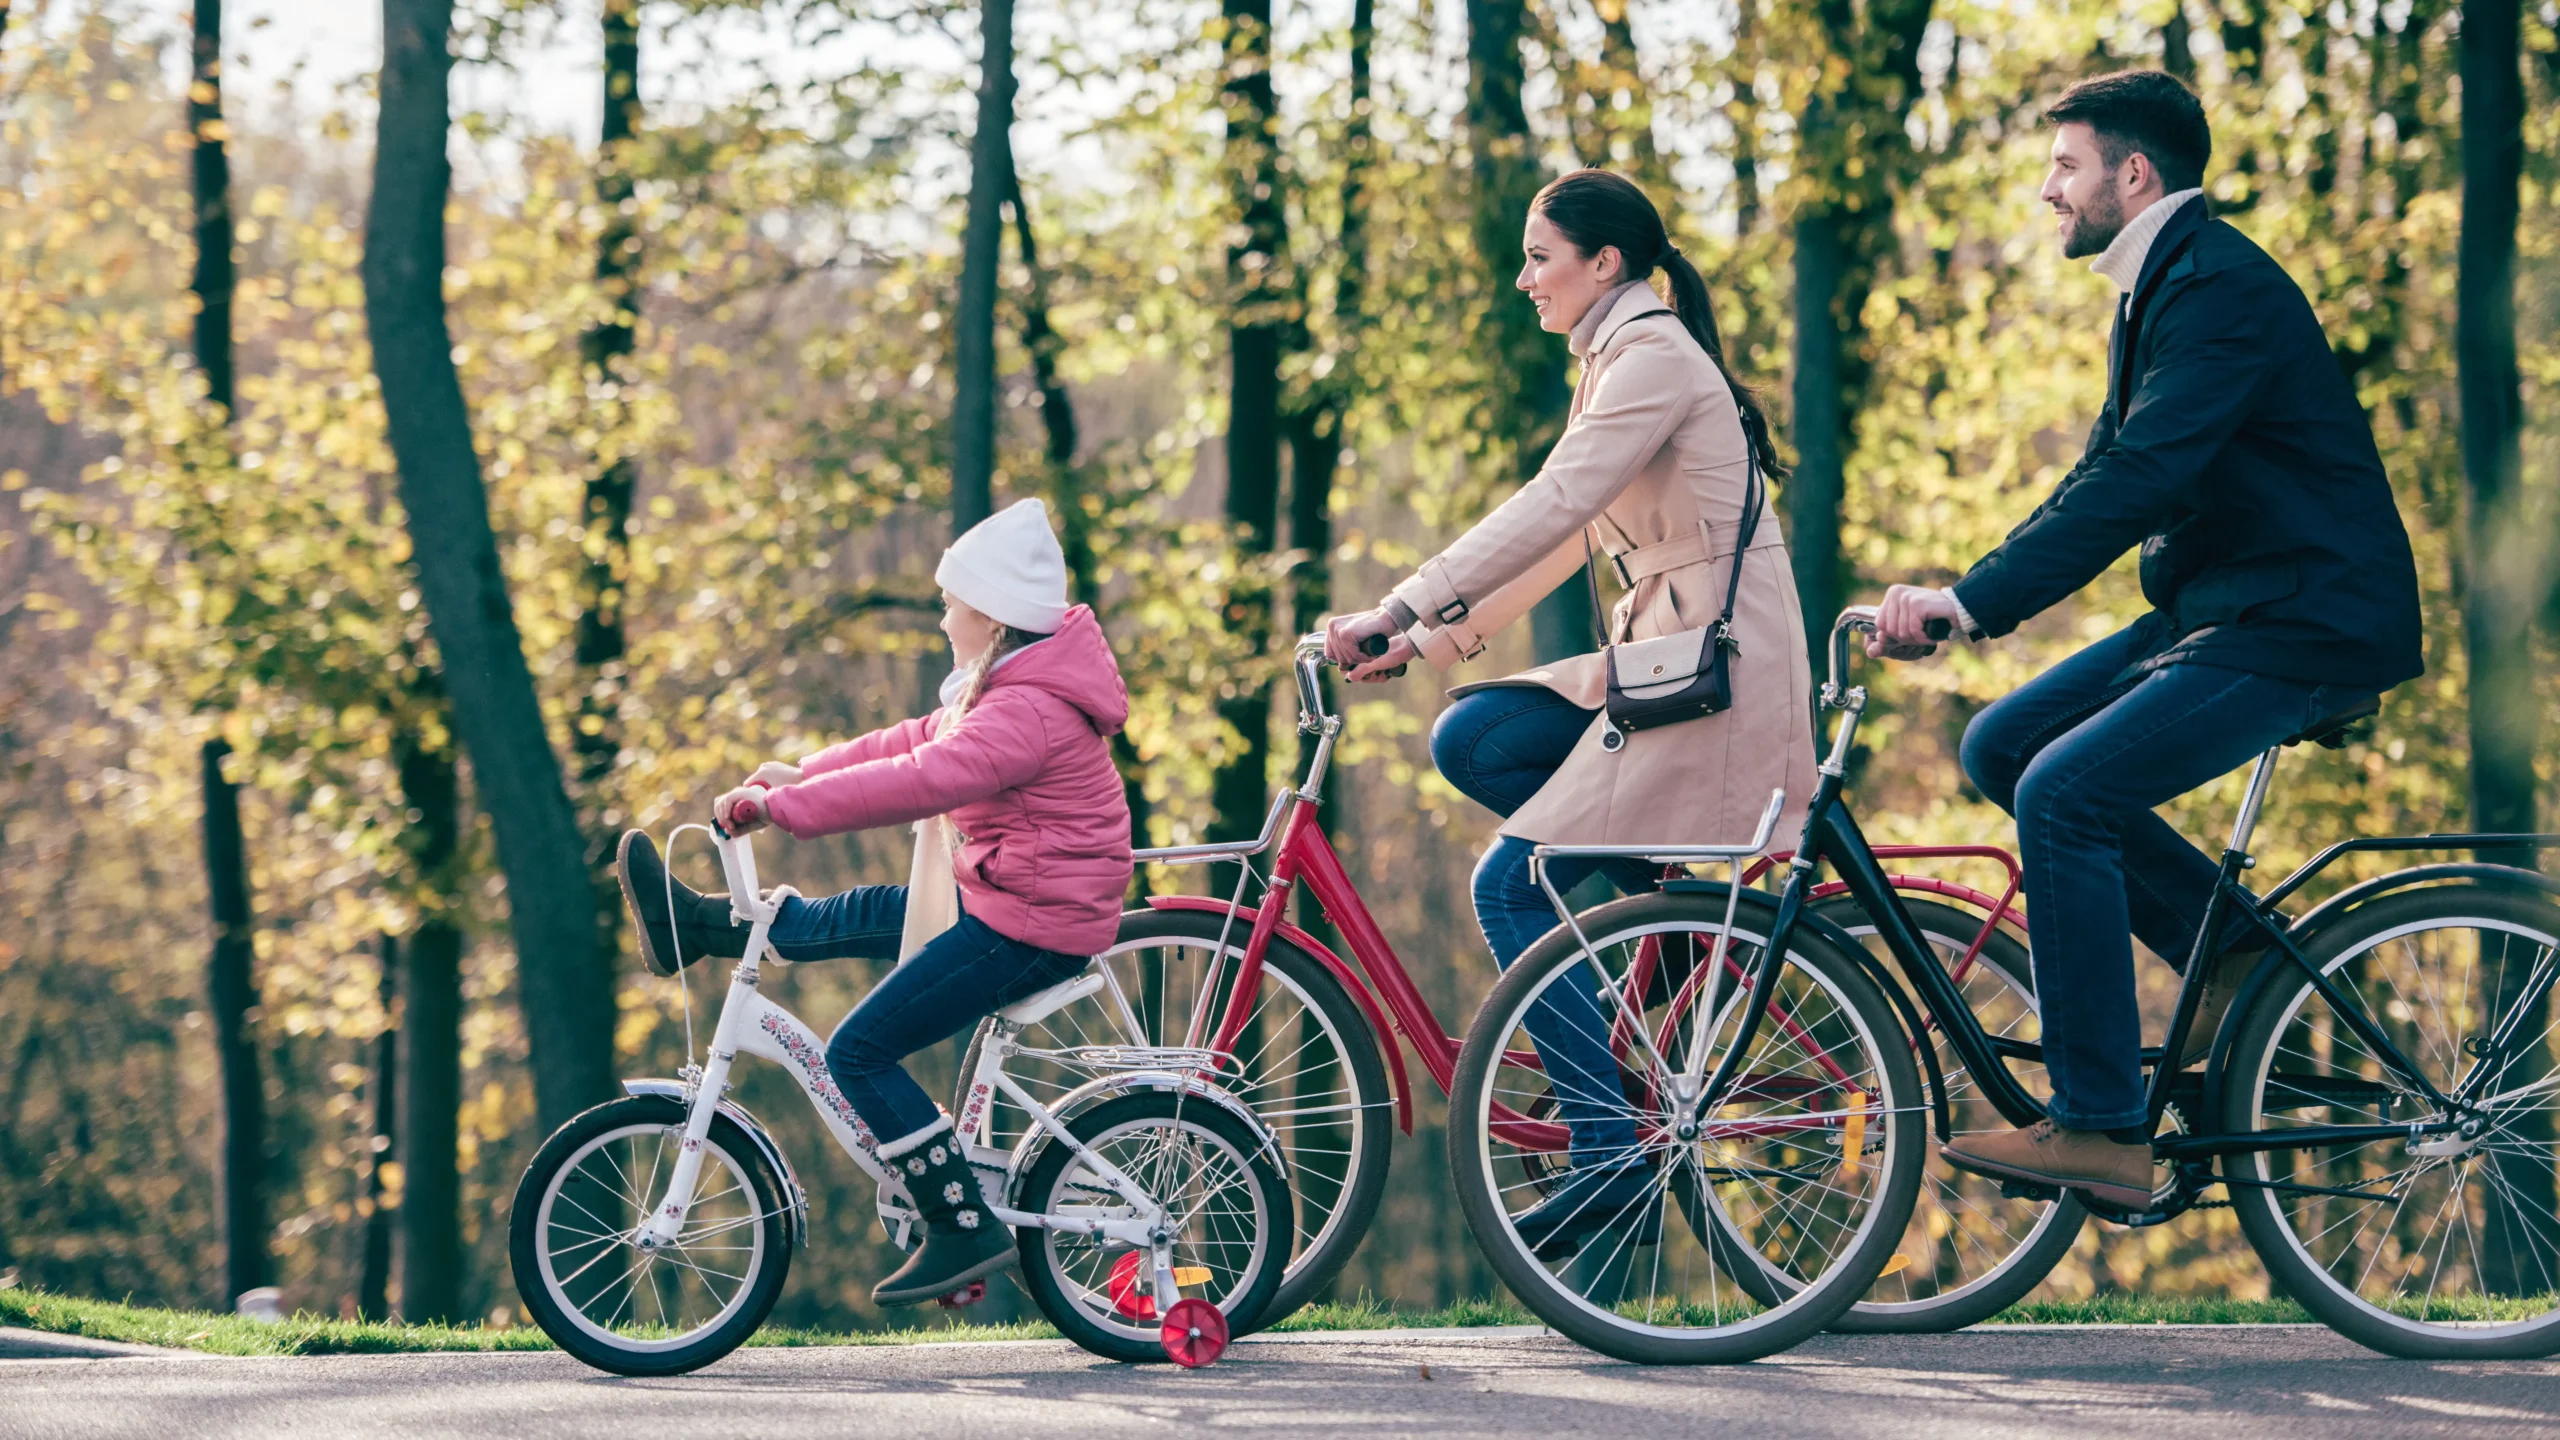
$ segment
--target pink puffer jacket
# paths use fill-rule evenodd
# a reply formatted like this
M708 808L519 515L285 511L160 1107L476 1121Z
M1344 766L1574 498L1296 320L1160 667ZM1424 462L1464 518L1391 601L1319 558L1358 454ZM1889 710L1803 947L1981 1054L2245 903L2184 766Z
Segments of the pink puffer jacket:
M1090 608L1077 605L1054 635L1007 656L965 718L946 728L939 710L822 750L801 762L803 781L771 792L768 811L776 826L798 838L897 825L948 813L959 837L954 874L967 912L1008 937L1069 954L1095 954L1113 942L1132 867L1129 811L1107 738L1125 725L1130 703L1116 661Z

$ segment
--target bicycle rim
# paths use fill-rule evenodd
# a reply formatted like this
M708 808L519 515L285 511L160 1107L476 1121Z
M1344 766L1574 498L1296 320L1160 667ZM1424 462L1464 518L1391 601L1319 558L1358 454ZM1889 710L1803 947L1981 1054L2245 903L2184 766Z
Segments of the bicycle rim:
M607 1129L582 1144L554 1171L539 1200L533 1239L539 1279L565 1319L593 1342L639 1356L680 1350L715 1332L751 1301L756 1279L769 1259L765 1217L748 1166L712 1136L704 1141L695 1201L677 1238L655 1251L641 1251L630 1239L664 1188L684 1140L681 1128L637 1122Z
M1471 1032L1452 1111L1469 1126L1463 1142L1453 1130L1452 1159L1477 1236L1522 1301L1574 1338L1623 1358L1666 1361L1742 1360L1792 1344L1830 1321L1872 1283L1908 1216L1920 1161L1922 1099L1906 1041L1885 1001L1848 958L1800 945L1779 971L1771 1009L1725 1098L1687 1138L1671 1095L1699 1035L1692 1021L1704 1005L1710 1059L1730 1048L1748 994L1732 977L1753 972L1763 951L1765 905L1744 906L1721 984L1708 986L1723 899L1669 895L1625 901L1583 917L1593 948L1588 956L1562 931L1532 949L1497 986ZM1605 1012L1617 1035L1615 1076L1551 1060L1530 1027L1551 996L1570 1006L1569 984L1597 990L1601 972L1622 994ZM1637 1193L1590 1191L1587 1175L1625 1160L1594 1122L1634 1133ZM1522 1220L1551 1197L1577 1208L1568 1244L1521 1233ZM1498 1121L1496 1106L1522 1116L1553 1109L1590 1127L1578 1141ZM1747 1248L1800 1280L1784 1297L1755 1292ZM1635 993L1628 973L1651 946L1658 981Z
M1272 1213L1250 1150L1213 1117L1213 1102L1176 1099L1149 1093L1099 1107L1070 1127L1089 1150L1126 1174L1144 1194L1166 1206L1173 1239L1171 1260L1185 1299L1203 1299L1246 1324L1258 1319L1254 1293L1281 1259L1273 1242L1281 1217ZM1025 1260L1040 1266L1049 1303L1073 1306L1073 1318L1152 1358L1163 1342L1148 1254L1054 1228L1037 1232ZM1120 1213L1126 1204L1089 1161L1057 1145L1035 1169L1022 1202L1041 1214Z
M1215 1082L1246 1104L1273 1133L1295 1199L1289 1263L1270 1315L1285 1315L1331 1277L1358 1242L1383 1186L1392 1102L1365 1018L1313 960L1273 943L1245 1024ZM1215 984L1230 985L1252 927L1244 915L1221 940L1222 916L1148 912L1125 918L1122 939L1096 959L1111 983L1025 1030L1018 1043L1032 1050L1065 1050L1110 1045L1181 1046L1191 1028L1213 955L1220 959ZM1089 1078L1092 1072L1026 1055L1008 1062L1007 1073L1047 1106ZM1027 1115L998 1098L989 1105L989 1143L1010 1149L1031 1129ZM1204 1033L1217 1023L1214 1010L1200 1023Z
M1911 1222L1877 1286L1843 1318L1842 1327L1925 1330L1960 1327L1997 1312L2042 1281L2084 1223L2086 1210L2068 1195L2049 1200L2007 1196L2000 1182L1957 1169L1932 1147ZM2032 1043L2041 1037L2026 949L2004 931L1995 931L1967 963L1984 918L1939 901L1906 896L1902 899L1940 966L1949 971L1976 1021L1989 1036ZM1951 1046L1939 1045L1952 1138L2014 1128L1986 1098ZM1891 964L1873 925L1854 899L1843 895L1813 907ZM2009 1073L2041 1100L2051 1092L2042 1063L2019 1059L2008 1064Z
M2224 1086L2234 1128L2274 1131L2310 1125L2412 1125L2407 1136L2233 1157L2226 1174L2343 1194L2234 1187L2244 1223L2274 1272L2314 1312L2367 1345L2402 1354L2543 1354L2560 1347L2560 1222L2555 1222L2554 1136L2560 1108L2551 976L2560 964L2560 912L2542 900L2466 886L2392 895L2348 915L2309 958L2443 1094L2455 1095L2479 1073L2473 1132L2428 1130L2448 1116L2382 1059L2295 967L2285 963L2255 1007ZM2492 1051L2488 1040L2510 1024L2513 1039Z

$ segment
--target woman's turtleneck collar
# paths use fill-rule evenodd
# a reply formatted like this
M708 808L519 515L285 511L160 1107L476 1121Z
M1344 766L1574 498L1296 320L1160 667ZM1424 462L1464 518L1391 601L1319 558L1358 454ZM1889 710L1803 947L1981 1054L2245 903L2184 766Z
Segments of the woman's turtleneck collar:
M1612 310L1632 291L1641 288L1653 299L1650 285L1642 279L1623 282L1606 293L1593 303L1568 334L1569 352L1577 358L1588 353L1599 330Z

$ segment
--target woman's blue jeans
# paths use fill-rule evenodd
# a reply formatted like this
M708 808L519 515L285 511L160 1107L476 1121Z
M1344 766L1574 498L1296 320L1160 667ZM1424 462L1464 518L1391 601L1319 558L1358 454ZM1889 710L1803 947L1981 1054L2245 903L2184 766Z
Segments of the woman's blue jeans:
M905 1058L965 1031L989 1013L1081 974L1091 958L1054 952L1002 935L964 911L954 925L892 971L839 1023L828 1044L825 1061L833 1080L873 1135L885 1144L926 1130L942 1117L938 1106L900 1064ZM904 924L908 888L894 885L861 886L820 900L786 899L768 935L778 955L793 962L848 958L894 961Z
M2120 1130L2141 1126L2147 1115L2131 936L2174 965L2185 965L2218 876L2218 865L2153 811L2373 692L2318 685L2197 663L2173 664L2127 681L2121 673L2144 655L2143 637L2129 629L2081 650L1975 716L1961 743L1961 764L1982 794L2016 818L2045 1059L2054 1094L2047 1113L2066 1129ZM2247 946L2257 926L2232 926L2221 947Z
M1454 702L1436 721L1429 741L1434 767L1464 795L1508 818L1549 780L1588 729L1595 714L1538 685L1480 689ZM1607 1163L1635 1152L1637 1133L1608 1044L1609 1022L1593 978L1581 970L1551 986L1523 1022L1536 1046L1569 1134L1576 1167ZM1473 901L1477 918L1498 965L1506 969L1535 941L1561 922L1528 869L1535 842L1504 836L1488 849L1473 874ZM1560 894L1598 873L1626 894L1655 889L1653 868L1635 860L1582 860L1551 863L1548 874Z

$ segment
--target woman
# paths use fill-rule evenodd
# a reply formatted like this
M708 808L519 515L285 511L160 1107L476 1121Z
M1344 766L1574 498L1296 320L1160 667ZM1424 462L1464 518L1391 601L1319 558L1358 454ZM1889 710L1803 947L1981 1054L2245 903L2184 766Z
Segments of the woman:
M1535 478L1391 593L1378 608L1328 622L1327 653L1355 681L1386 680L1417 656L1442 669L1479 655L1485 639L1509 625L1584 565L1587 541L1630 587L1609 618L1610 641L1640 640L1712 626L1723 605L1752 465L1767 473L1774 458L1759 408L1726 371L1704 281L1668 238L1658 211L1635 185L1609 172L1582 169L1552 182L1535 197L1524 233L1525 262L1516 283L1583 364L1566 428ZM1506 967L1557 921L1527 865L1536 844L1710 844L1750 834L1776 786L1799 816L1815 782L1804 629L1777 518L1763 508L1744 554L1732 626L1732 706L1721 713L1627 733L1604 746L1605 656L1591 653L1501 679L1461 686L1430 737L1434 765L1462 792L1507 818L1474 874L1473 904L1497 961ZM1647 1172L1618 1092L1597 991L1559 994L1529 1021L1571 1134L1575 1177L1514 1223L1523 1241L1547 1254L1565 1253L1644 1197ZM1602 872L1623 890L1650 888L1645 865L1624 861L1556 863L1550 873L1560 891ZM1669 306L1648 283L1659 271L1668 281ZM1386 636L1387 650L1372 660L1361 645Z

